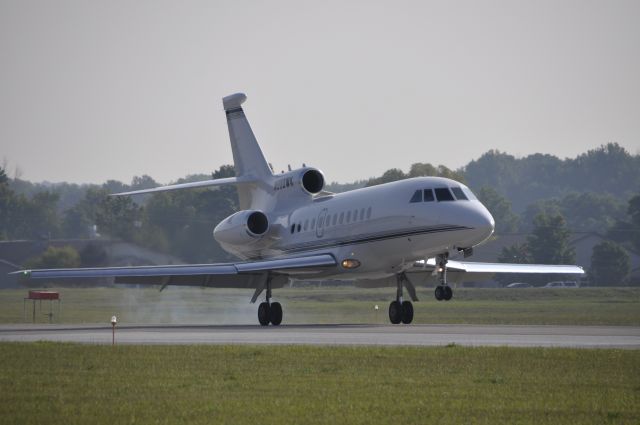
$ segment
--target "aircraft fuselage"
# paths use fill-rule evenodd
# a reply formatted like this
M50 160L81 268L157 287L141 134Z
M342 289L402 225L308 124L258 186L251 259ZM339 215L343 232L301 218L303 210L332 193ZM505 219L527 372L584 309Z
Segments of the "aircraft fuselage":
M453 180L435 177L419 177L346 192L303 200L293 197L291 201L277 203L280 208L266 212L270 223L270 229L262 239L253 244L231 245L222 243L223 248L244 259L275 258L282 256L308 255L312 253L331 253L340 265L339 269L298 275L302 279L374 279L394 275L411 266L414 261L431 257L456 249L470 248L486 240L493 232L494 220L487 210L465 186ZM449 191L448 200L443 199L442 189ZM429 200L425 200L424 190L430 191ZM421 190L420 199L412 199ZM458 197L451 191L454 187L458 193ZM300 190L292 185L290 191ZM439 188L440 198L434 191Z

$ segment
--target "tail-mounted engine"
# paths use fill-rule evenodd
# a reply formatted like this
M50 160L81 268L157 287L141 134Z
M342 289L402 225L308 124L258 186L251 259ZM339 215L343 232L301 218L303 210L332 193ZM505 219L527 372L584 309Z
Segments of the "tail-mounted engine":
M276 178L274 185L274 191L277 193L287 191L283 193L299 193L299 190L309 195L314 195L319 193L324 189L325 183L325 179L323 173L317 169L308 167L275 176ZM297 187L298 191L295 190Z
M216 226L213 233L215 239L221 244L236 245L244 245L253 243L258 241L269 232L269 221L266 215L262 211L254 210L244 210L236 213L228 217Z

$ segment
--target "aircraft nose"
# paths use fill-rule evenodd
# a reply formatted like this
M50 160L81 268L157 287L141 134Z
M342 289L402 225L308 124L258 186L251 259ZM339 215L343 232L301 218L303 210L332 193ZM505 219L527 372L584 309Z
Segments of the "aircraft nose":
M495 221L490 212L482 205L478 210L475 218L476 224L474 227L480 232L481 232L480 237L484 240L491 236L495 229Z

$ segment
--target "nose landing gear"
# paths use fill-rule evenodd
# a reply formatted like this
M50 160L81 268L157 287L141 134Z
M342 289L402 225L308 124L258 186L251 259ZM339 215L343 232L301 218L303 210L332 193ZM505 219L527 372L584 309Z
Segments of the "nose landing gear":
M409 324L413 321L414 313L412 302L403 300L403 285L407 286L407 288L413 301L417 301L415 290L415 288L404 273L402 273L397 275L397 289L396 300L391 302L389 306L389 319L392 324L398 324L402 322L404 324Z
M451 300L453 296L453 292L451 287L447 283L447 271L448 253L444 253L446 254L441 254L436 257L437 265L436 269L440 282L440 283L435 289L435 298L439 301L443 300L447 301Z

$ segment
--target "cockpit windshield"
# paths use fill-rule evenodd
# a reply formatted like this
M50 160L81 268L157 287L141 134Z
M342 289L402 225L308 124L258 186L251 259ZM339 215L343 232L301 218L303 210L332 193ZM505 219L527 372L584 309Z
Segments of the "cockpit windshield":
M454 186L450 187L442 187L419 189L414 192L409 201L411 203L432 202L437 200L438 202L453 201L476 201L477 199L473 193L465 186Z

